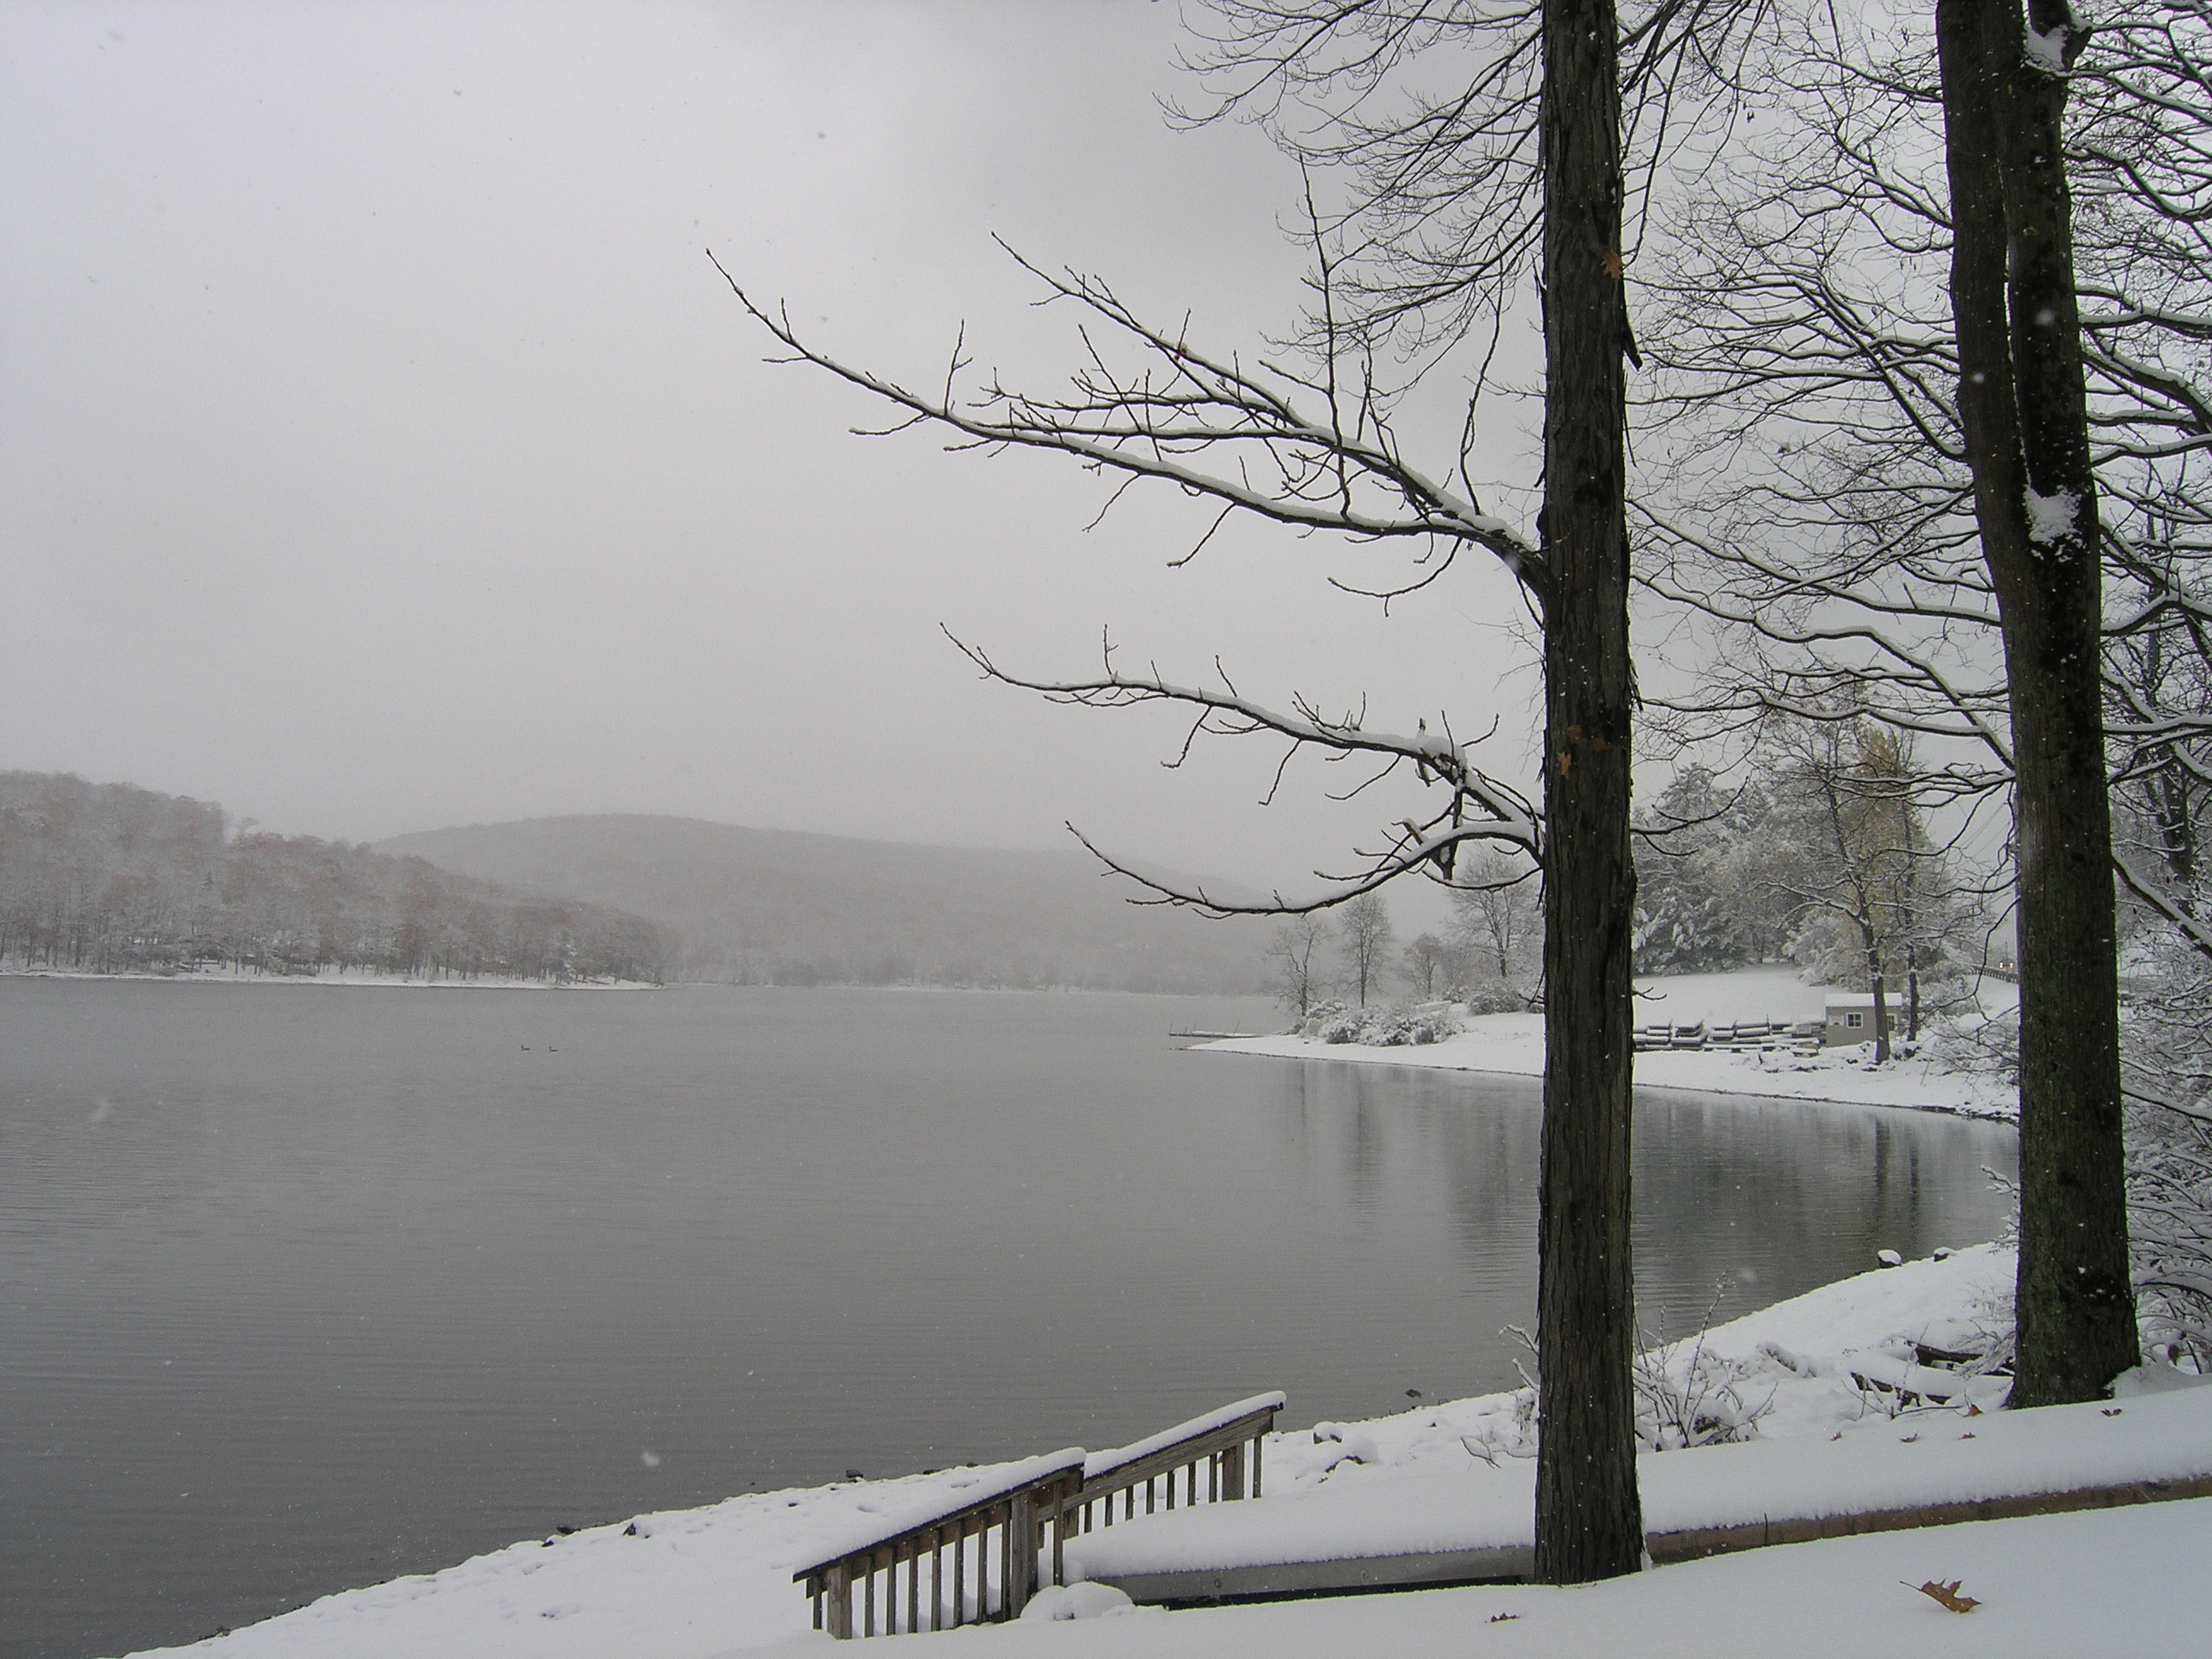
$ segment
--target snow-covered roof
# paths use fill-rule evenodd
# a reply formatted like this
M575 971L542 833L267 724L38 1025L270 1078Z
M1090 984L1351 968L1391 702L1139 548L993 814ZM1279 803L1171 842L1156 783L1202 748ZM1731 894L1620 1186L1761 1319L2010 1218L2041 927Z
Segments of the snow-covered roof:
M1844 1009L1847 1010L1870 1009L1875 1006L1875 997L1869 993L1831 993L1824 997L1824 1007L1829 1010Z

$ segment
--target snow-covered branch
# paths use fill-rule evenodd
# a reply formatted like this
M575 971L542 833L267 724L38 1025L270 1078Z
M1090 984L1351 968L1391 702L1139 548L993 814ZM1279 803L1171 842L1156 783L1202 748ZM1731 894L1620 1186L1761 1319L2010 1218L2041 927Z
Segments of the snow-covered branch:
M1178 766L1196 737L1270 734L1288 741L1283 763L1301 750L1316 750L1332 759L1368 758L1379 767L1345 796L1358 793L1394 773L1410 770L1423 786L1445 792L1445 801L1423 818L1404 817L1390 827L1382 847L1359 852L1360 865L1346 872L1316 871L1327 890L1316 899L1290 900L1277 891L1264 901L1240 901L1165 884L1103 852L1072 824L1069 829L1104 865L1141 883L1156 896L1146 902L1191 906L1209 914L1302 914L1340 904L1409 873L1450 883L1460 848L1471 842L1504 843L1541 860L1541 831L1536 810L1518 791L1485 773L1447 727L1432 733L1424 720L1410 736L1370 730L1357 712L1332 719L1302 698L1286 711L1267 708L1240 694L1224 678L1219 688L1171 683L1155 672L1129 673L1116 667L1112 646L1104 647L1101 673L1081 680L1028 678L1003 668L980 649L955 637L953 641L988 678L1041 694L1052 701L1094 708L1123 708L1161 702L1195 711L1182 753L1165 764Z

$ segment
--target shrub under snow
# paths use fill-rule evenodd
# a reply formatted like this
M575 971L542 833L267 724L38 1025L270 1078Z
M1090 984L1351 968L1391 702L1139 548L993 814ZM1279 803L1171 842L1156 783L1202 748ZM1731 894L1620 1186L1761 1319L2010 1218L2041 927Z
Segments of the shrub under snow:
M1462 1030L1462 1012L1456 1005L1439 1002L1397 1008L1349 1007L1341 1001L1333 1000L1314 1006L1298 1027L1299 1034L1333 1044L1358 1044L1370 1046L1407 1046L1434 1043Z

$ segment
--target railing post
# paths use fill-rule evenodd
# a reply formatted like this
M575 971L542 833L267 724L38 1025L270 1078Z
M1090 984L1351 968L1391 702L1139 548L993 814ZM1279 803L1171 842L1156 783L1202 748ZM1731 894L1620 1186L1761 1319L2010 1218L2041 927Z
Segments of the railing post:
M1222 1454L1222 1497L1224 1501L1239 1500L1244 1498L1244 1443L1240 1441L1224 1449Z
M1039 1543L1036 1506L1034 1491L1025 1491L1013 1496L1007 1521L1009 1552L1004 1589L1005 1619L1018 1619L1035 1593Z
M849 1563L842 1561L831 1565L826 1569L825 1582L828 1595L828 1631L831 1637L839 1639L850 1639L852 1636L852 1601Z
M955 1525L952 1604L953 1607L953 1627L957 1628L966 1622L966 1593L965 1577L968 1530L966 1523L963 1520Z

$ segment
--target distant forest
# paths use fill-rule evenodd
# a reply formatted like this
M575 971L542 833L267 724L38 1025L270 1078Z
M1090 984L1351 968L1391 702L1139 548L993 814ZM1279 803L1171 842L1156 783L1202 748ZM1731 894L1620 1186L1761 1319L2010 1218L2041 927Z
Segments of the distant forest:
M678 940L670 977L761 985L915 984L1024 988L1072 988L1183 994L1253 994L1267 981L1269 928L1248 921L1212 921L1186 910L1128 903L1142 890L1079 851L944 848L750 828L665 817L621 815L549 818L422 832L378 843L381 850L425 856L441 867L531 889L575 894L662 923ZM1237 895L1229 884L1209 879L1209 890Z
M440 869L417 857L385 855L360 845L262 833L234 834L220 805L119 784L94 785L74 775L0 771L0 966L93 972L185 972L216 967L295 976L328 969L374 970L424 978L498 976L550 981L616 979L659 982L674 949L669 933L655 924L600 904L532 896Z

